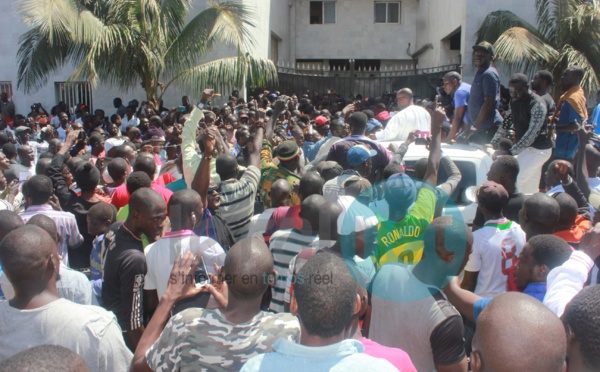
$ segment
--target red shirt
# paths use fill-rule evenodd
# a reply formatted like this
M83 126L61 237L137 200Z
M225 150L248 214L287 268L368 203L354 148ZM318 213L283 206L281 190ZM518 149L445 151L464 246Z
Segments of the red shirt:
M269 242L271 236L275 231L296 228L297 230L301 230L303 225L303 220L299 215L301 207L299 206L285 206L276 208L269 220L264 234L265 242Z

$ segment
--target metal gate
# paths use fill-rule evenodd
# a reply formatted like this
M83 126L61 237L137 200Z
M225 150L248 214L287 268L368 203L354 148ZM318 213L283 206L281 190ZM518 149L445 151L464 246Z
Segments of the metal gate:
M429 68L415 68L409 67L389 68L383 67L376 69L354 68L353 60L350 60L350 68L317 65L313 64L291 64L281 63L278 67L278 84L270 87L270 91L278 90L283 93L288 94L323 93L329 90L335 90L338 95L344 98L354 97L360 94L363 98L370 97L374 98L407 87L412 89L416 97L423 98L433 98L436 93L436 87L441 85L441 79L448 71L460 71L460 64L455 64Z
M77 105L84 104L89 108L90 112L93 112L93 104L91 84L87 82L74 82L70 83L64 82L55 82L55 94L57 102L65 102L71 111L71 112L75 113Z

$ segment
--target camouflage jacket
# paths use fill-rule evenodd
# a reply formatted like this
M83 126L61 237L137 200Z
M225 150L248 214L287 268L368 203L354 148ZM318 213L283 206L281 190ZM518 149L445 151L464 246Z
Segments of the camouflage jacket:
M157 342L147 351L146 358L148 365L155 371L238 371L248 359L260 354L272 352L272 344L280 338L299 343L300 335L300 329L297 318L288 313L274 314L261 311L252 319L246 323L236 324L230 323L219 310L210 310L198 308L192 308L179 313L170 319Z

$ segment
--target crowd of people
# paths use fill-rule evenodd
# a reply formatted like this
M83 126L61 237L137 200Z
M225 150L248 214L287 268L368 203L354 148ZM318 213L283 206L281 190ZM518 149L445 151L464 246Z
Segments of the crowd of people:
M437 97L415 97L410 87L377 97L340 97L335 91L300 95L261 91L244 100L235 90L221 108L213 104L219 94L207 88L197 104L183 96L181 106L169 108L147 102L114 100L114 113L78 105L73 112L62 102L49 112L35 103L27 116L19 115L5 94L0 98L0 372L45 367L68 371L314 371L565 371L597 371L600 367L600 224L600 142L580 84L585 72L578 66L568 67L557 84L548 71L538 71L531 81L525 74L514 74L508 81L509 98L503 97L492 45L485 41L473 47L477 73L469 85L457 71L445 74ZM444 151L451 143L464 143L493 157L486 181L476 189L477 214L472 222L444 209L462 179L461 171ZM413 146L426 146L429 156L407 166L404 157ZM552 91L562 91L555 105Z

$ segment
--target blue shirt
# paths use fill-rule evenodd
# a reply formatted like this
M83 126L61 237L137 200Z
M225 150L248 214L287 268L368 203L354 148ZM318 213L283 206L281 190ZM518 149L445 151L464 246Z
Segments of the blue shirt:
M525 289L524 289L523 293L531 296L537 299L541 302L543 302L545 295L547 291L547 282L539 283L529 283ZM491 302L493 298L482 298L475 302L473 310L474 320L476 324L481 313L485 308Z
M577 151L578 145L578 139L576 134L571 134L570 132L556 131L556 142L554 154L554 158L567 159L572 159ZM572 107L566 100L561 106L558 118L557 127L566 126L577 120L580 123L582 123L582 118Z
M468 121L469 115L468 106L469 96L470 98L471 85L466 83L462 82L457 90L454 95L454 104L455 108L467 106L467 110L466 111L463 119L465 122Z
M491 65L486 69L479 69L476 74L470 89L470 94L468 102L468 118L467 122L470 128L476 122L484 102L486 96L491 96L495 97L494 114L485 119L478 129L478 131L486 130L502 122L502 118L497 109L499 107L500 97L500 79L497 70Z
M314 160L320 149L326 141L332 137L332 135L330 131L327 136L324 138L315 143L311 142L305 142L303 146L303 152L305 157L309 162Z
M318 347L309 347L282 339L280 339L273 344L273 352L256 356L248 360L241 370L242 372L257 371L266 372L271 371L275 372L284 371L288 372L323 371L398 371L393 365L386 360L364 354L364 346L357 340L349 339L330 345Z

